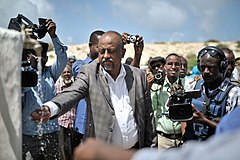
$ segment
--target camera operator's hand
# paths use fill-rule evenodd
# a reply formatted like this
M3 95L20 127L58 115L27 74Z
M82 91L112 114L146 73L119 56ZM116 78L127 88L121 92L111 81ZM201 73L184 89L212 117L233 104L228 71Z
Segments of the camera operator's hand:
M154 76L150 69L148 67L146 70L146 74L148 83L153 83L154 77Z
M47 23L46 24L47 30L49 34L51 37L52 38L53 38L57 37L56 32L56 26L55 21L54 23L51 19L47 19L46 21Z
M148 88L151 89L154 79L154 75L153 74L149 68L147 68L146 71L146 75L148 83ZM149 89L149 91L150 91L150 90Z
M208 125L211 129L215 129L217 125L217 122L213 120L208 119L205 115L194 107L193 117L191 121L192 122L201 123L205 125Z
M169 88L168 92L169 92L171 96L178 95L183 95L184 94L184 90L183 86L178 84L174 84L172 88Z
M51 116L50 110L48 106L42 106L41 108L34 110L31 114L32 120L38 123L39 122L42 120L43 123L47 123Z

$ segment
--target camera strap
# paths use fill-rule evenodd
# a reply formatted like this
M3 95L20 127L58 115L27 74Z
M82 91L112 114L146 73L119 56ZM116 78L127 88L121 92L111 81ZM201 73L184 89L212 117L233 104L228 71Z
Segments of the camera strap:
M205 116L206 115L207 109L207 107L210 103L210 97L209 99L205 93L204 95L204 100L202 108L202 112Z

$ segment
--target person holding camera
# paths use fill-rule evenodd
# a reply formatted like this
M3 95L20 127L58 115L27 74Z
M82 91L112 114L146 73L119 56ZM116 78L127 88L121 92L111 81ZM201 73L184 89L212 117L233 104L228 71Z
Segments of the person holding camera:
M157 57L151 58L149 60L148 64L148 68L146 70L146 74L148 82L149 90L152 86L152 84L159 84L157 85L163 84L165 77L164 68L165 62L166 64L165 58L158 56Z
M144 73L141 69L120 63L123 57L124 57L125 51L121 34L115 31L107 31L100 37L98 45L98 61L100 62L83 65L73 84L50 101L44 104L42 109L35 110L32 114L32 118L36 121L42 118L44 122L48 122L51 117L60 116L70 109L80 101L78 100L85 98L87 103L87 118L84 138L91 137L119 146L124 149L149 147L156 144L154 143L155 133L155 128L153 124L153 115L150 97L148 90L146 77ZM143 43L143 39L137 39L138 44ZM43 111L44 115L39 114ZM143 45L139 45L138 47L143 47ZM142 50L143 48L138 49Z
M192 104L195 106L192 120L186 122L186 126L184 129L184 140L195 140L202 141L207 139L214 134L218 123L223 116L233 111L235 108L240 106L240 88L231 83L229 78L225 78L226 71L228 66L228 62L226 57L224 53L220 48L213 46L207 46L198 52L197 61L197 65L202 74L203 80L199 80L196 84L194 89L201 89L201 97L192 99Z
M230 81L234 84L238 86L240 86L239 75L239 73L235 67L236 66L235 61L235 56L232 50L228 48L221 48L224 53L226 57L228 62L228 66L226 71L226 75L225 76L230 79Z
M169 98L171 95L170 91L175 85L179 85L182 86L181 81L179 77L181 64L180 56L174 53L170 53L166 58L166 62L164 66L163 73L167 75L165 75L161 76L165 78L163 79L165 80L157 80L156 81L153 80L157 78L153 78L152 82L153 82L151 88L151 95L152 105L154 113L156 124L156 128L158 136L158 148L166 149L172 147L178 147L181 143L182 138L181 133L181 123L179 122L173 121L165 114L168 112L169 108L168 104ZM154 68L154 65L150 66Z
M122 35L122 40L123 38L124 45L132 43L134 47L134 52L135 50L134 57L130 60L132 61L128 64L135 67L140 68L140 63L143 50L144 46L144 43L139 43L142 41L143 37L137 34L138 35L131 35L131 34L127 32L123 32Z
M55 62L50 66L46 66L48 59L47 53L48 49L48 44L41 42L43 49L41 53L41 58L33 54L35 53L30 54L30 58L31 66L37 70L38 76L38 82L36 86L30 87L22 87L23 96L22 97L22 130L23 136L22 155L22 159L44 160L52 160L59 159L59 142L58 137L59 129L58 119L53 119L44 124L42 123L42 119L37 120L39 121L34 121L30 118L33 111L40 107L46 102L56 96L56 92L55 83L61 74L65 67L67 63L67 55L66 53L67 47L62 44L58 38L56 31L56 25L51 19L47 19L45 25L46 29L52 40L53 45L55 50L56 58ZM38 64L41 63L41 65Z

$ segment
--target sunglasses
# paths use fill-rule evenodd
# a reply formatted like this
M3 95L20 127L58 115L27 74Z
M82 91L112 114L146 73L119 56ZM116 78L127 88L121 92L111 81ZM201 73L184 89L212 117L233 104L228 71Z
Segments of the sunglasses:
M221 52L215 49L205 49L207 48L203 49L199 52L199 57L202 57L207 53L214 57L214 56L219 55L221 59L225 59L225 57L224 53Z

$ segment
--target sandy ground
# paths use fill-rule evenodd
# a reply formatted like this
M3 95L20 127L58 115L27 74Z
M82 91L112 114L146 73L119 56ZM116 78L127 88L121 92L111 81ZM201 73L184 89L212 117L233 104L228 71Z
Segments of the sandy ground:
M189 54L193 54L197 55L198 51L200 50L207 45L211 45L216 46L220 44L226 46L234 51L236 57L240 57L240 48L237 48L237 42L233 41L229 41L227 42L207 42L209 43L203 42L191 42L187 43L175 42L162 42L158 43L144 44L144 48L140 64L142 66L146 65L149 58L151 57L160 56L165 57L169 54L172 53L176 53L185 57ZM74 45L68 46L68 50L67 52L68 56L73 55L75 55L77 59L84 59L89 51L88 48L88 44L80 44L78 45ZM133 44L128 44L124 47L126 47L126 53L123 59L122 60L123 63L127 57L133 57L134 55L134 51ZM49 60L48 65L52 64L54 60L55 55L53 51L52 51L48 53L49 57Z

